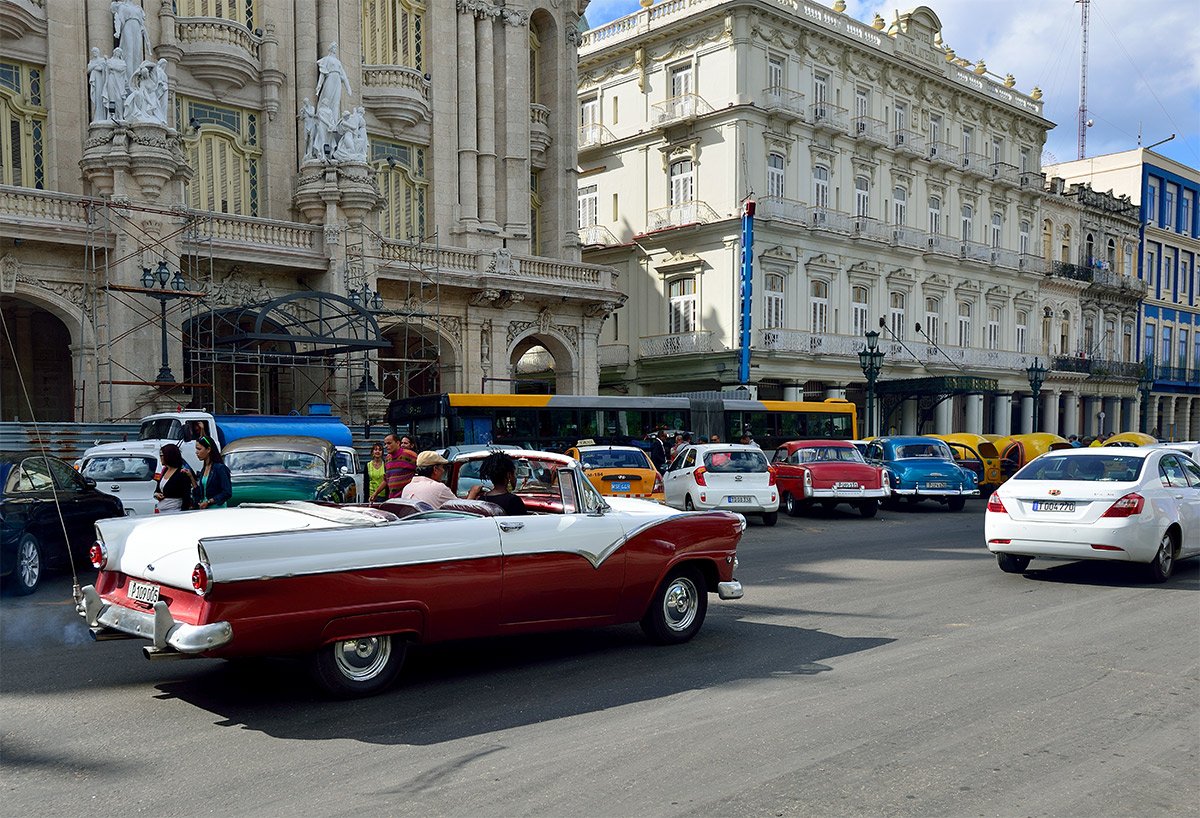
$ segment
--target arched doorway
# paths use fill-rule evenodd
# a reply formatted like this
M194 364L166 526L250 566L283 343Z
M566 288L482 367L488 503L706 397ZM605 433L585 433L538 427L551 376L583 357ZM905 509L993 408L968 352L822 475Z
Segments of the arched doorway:
M395 326L384 331L382 338L390 344L390 349L381 350L378 360L380 387L387 398L395 399L458 389L453 374L457 366L454 346L432 329L410 323Z
M509 365L512 381L512 392L520 394L574 394L575 368L572 352L560 339L550 334L534 334L518 340L512 348L509 358Z
M0 419L7 421L74 422L74 362L71 351L71 332L65 323L51 312L21 299L0 295L0 310L7 333L0 332Z

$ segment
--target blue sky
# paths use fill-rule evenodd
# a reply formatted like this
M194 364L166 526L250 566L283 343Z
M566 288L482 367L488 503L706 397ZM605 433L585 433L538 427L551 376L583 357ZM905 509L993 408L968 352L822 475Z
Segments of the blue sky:
M1092 156L1135 148L1140 125L1143 146L1177 133L1176 138L1154 150L1194 168L1200 168L1200 50L1194 39L1200 8L1193 0L1091 0L1089 49L1088 114L1094 122L1087 135L1087 155ZM904 10L927 4L943 22L943 40L961 56L973 61L983 57L991 73L1015 75L1018 89L1028 93L1035 84L1043 89L1047 117L1058 125L1049 134L1046 150L1057 161L1075 160L1077 153L1077 113L1079 100L1080 6L1073 0L929 0L898 6L893 2L848 0L847 14L868 23L879 12L890 23L897 8ZM585 13L592 28L640 9L637 0L592 0Z

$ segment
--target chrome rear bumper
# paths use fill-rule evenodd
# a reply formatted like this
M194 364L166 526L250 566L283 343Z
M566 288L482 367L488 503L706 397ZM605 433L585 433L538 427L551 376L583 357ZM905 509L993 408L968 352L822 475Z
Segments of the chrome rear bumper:
M175 650L185 654L195 654L221 647L233 640L232 627L227 621L198 626L175 622L165 601L160 600L153 606L153 612L143 612L105 602L92 585L82 588L82 599L77 609L97 639L113 638L112 632L150 639L156 651Z
M739 599L743 597L743 587L740 581L735 580L728 582L720 582L717 587L719 598L723 600L728 600Z

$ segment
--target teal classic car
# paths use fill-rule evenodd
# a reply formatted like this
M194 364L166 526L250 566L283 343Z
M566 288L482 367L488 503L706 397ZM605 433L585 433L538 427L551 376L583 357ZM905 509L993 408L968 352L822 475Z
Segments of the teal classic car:
M973 472L958 465L949 447L944 441L928 437L897 436L877 438L867 444L866 458L883 467L890 486L890 494L884 502L886 507L898 507L902 498L912 505L927 499L946 504L951 511L962 511L967 497L980 496L976 477Z
M246 437L229 443L222 452L225 463L231 471L232 493L231 506L247 503L276 502L286 500L325 501L335 503L354 502L358 499L354 476L338 466L336 450L332 443L320 438L301 436L272 436Z

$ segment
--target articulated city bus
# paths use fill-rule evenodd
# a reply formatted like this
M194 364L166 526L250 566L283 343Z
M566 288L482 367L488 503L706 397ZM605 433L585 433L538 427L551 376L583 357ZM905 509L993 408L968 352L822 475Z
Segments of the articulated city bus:
M717 433L725 442L736 442L744 432L767 451L788 440L810 438L853 439L856 426L856 406L841 399L806 402L730 399L713 392L704 397L634 397L444 393L392 400L387 418L394 431L412 436L423 449L472 444L496 444L562 451L584 438L603 439L641 438L651 430L687 431L708 438Z

